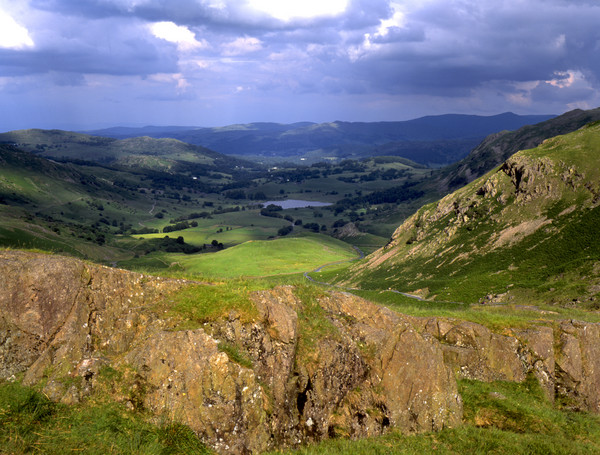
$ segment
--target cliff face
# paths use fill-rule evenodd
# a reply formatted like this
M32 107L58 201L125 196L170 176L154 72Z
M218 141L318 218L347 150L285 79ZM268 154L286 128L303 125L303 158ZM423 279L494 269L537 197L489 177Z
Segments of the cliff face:
M88 264L72 259L21 252L0 252L0 379L22 378L26 384L37 384L50 398L67 403L98 399L119 400L132 410L141 409L186 423L209 445L221 453L257 453L273 447L291 446L335 436L361 437L380 434L392 426L408 432L436 430L461 423L462 406L454 375L487 381L498 379L521 381L530 373L536 375L551 398L557 396L571 407L600 412L600 325L568 321L552 327L538 326L496 334L480 325L454 320L406 317L346 293L324 293L314 302L290 286L251 293L257 316L250 321L234 313L194 330L177 330L177 322L164 313L172 292L189 284L183 281L156 278ZM323 327L305 328L319 318Z

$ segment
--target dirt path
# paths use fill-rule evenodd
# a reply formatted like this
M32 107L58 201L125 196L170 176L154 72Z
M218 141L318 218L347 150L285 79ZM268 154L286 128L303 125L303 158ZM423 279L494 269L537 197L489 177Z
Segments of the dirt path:
M364 252L357 247L353 245L353 247L357 252L359 256L349 259L332 262L324 264L311 271L304 272L304 277L310 281L319 284L323 285L332 286L338 288L351 290L353 288L345 288L329 283L317 281L308 274L311 273L316 273L321 272L323 268L336 265L342 264L347 262L351 262L363 259L365 256Z

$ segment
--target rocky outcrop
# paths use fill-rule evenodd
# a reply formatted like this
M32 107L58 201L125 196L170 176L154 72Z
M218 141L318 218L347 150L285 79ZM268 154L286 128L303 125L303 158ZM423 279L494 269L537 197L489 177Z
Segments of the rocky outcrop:
M52 399L70 404L97 397L123 402L131 410L141 409L188 424L209 446L225 454L257 453L275 447L294 446L331 437L363 437L381 434L393 427L408 432L433 431L461 423L462 407L455 377L491 381L496 380L523 381L530 373L537 377L549 397L572 408L600 412L600 325L569 320L553 326L538 325L496 333L476 323L438 318L407 317L344 292L333 292L307 298L294 287L285 286L249 294L257 314L250 320L233 312L221 319L208 321L198 329L178 330L178 321L165 316L174 291L190 284L184 281L155 278L49 255L0 251L0 378L36 384Z
M560 324L560 331L556 355L556 394L569 406L575 409L585 409L596 413L600 412L600 328L600 324L589 324L578 321L566 321Z
M430 334L440 341L445 361L458 377L488 382L498 380L523 382L530 373L535 376L550 400L555 400L572 409L600 413L600 324L577 321L565 321L549 326L536 324L524 329L505 329L503 334L494 333L482 325L469 322L434 318L421 319L415 318L412 323L421 331Z
M164 315L172 292L188 284L184 281L155 278L49 255L0 251L0 378L22 377L26 384L38 384L50 398L70 404L100 395L121 402L131 409L142 409L186 423L209 445L221 453L257 453L273 447L292 446L340 435L354 437L377 435L394 426L407 431L428 431L459 424L462 416L462 406L452 371L443 363L443 352L437 339L419 333L406 318L348 294L336 293L321 296L317 301L299 298L291 286L250 294L258 315L251 322L233 312L223 320L210 321L195 330L177 330L177 321ZM324 327L311 332L311 310L316 311Z

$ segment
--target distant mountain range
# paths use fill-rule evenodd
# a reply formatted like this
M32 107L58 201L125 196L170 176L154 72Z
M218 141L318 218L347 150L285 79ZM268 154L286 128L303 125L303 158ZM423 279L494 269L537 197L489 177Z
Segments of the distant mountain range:
M346 122L316 123L304 122L289 124L267 123L253 123L211 128L168 126L163 127L151 126L136 128L118 127L86 132L92 135L121 139L143 136L158 138L171 138L208 148L227 155L270 157L285 159L301 158L310 162L331 159L357 159L382 155L401 156L422 164L438 166L450 164L464 157L489 134L505 130L513 130L550 119L554 115L517 115L510 112L492 116L484 116L452 114L422 117L414 120L391 122Z

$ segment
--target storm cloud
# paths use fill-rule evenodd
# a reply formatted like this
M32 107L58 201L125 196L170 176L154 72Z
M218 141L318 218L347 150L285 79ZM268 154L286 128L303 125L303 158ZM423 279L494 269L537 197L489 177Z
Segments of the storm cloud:
M155 124L218 125L256 121L397 120L451 112L488 115L508 111L520 113L560 113L573 108L591 108L600 105L600 7L597 2L556 0L507 1L457 0L338 0L330 2L301 0L270 2L266 0L30 0L19 2L0 0L0 95L5 108L0 116L0 129L78 125Z

